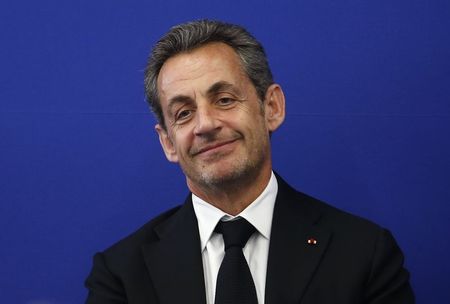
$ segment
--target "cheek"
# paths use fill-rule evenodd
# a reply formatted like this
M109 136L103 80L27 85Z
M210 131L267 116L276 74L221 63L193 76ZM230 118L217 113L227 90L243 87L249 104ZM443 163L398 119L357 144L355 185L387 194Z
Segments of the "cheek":
M251 103L250 101L246 100L242 101L241 101L235 109L238 110L236 111L242 114L240 115L251 115L255 114L252 112L254 112L253 108L250 103Z
M191 133L187 131L187 128L179 127L177 127L177 129L172 131L171 136L174 147L177 151L183 153L183 151L189 149L192 138Z
M255 122L260 120L261 112L260 113L260 108L253 105L251 105L249 101L245 101L247 102L242 102L237 106L227 113L229 119L232 121L239 123L241 125L248 125L255 124Z

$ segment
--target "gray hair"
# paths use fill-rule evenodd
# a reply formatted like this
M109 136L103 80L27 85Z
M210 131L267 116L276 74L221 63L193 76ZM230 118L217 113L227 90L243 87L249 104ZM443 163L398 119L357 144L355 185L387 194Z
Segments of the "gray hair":
M265 94L268 88L274 81L267 59L265 52L262 46L247 30L240 26L219 21L203 20L199 20L173 26L157 43L150 54L145 72L145 76L144 81L147 100L162 127L166 128L158 93L157 84L158 75L164 63L170 58L180 53L187 52L212 42L221 42L226 44L233 48L240 58L243 69L253 84L261 101L264 101Z

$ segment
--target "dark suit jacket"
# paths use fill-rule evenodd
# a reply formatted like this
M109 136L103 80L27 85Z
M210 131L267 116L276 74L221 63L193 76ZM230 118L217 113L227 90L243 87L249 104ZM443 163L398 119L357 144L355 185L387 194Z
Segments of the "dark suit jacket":
M269 252L265 294L265 304L287 304L291 303L314 304L344 304L363 303L378 304L397 303L414 303L414 297L409 284L409 274L403 267L403 255L389 232L366 220L350 215L293 189L278 176L279 190L275 204ZM93 268L86 282L89 293L86 304L112 303L149 304L199 304L206 303L203 270L197 221L189 195L184 205L168 211L154 219L134 233L105 251L95 255ZM314 245L307 242L313 239L318 242Z

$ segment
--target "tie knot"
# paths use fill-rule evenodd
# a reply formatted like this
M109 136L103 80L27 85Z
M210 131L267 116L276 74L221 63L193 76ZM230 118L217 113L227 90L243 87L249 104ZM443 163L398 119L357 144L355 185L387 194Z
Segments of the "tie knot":
M255 229L253 225L243 218L239 218L239 219L231 221L219 221L215 229L216 233L221 233L223 236L225 247L225 252L229 248L235 246L243 248L247 242L250 236L254 233Z

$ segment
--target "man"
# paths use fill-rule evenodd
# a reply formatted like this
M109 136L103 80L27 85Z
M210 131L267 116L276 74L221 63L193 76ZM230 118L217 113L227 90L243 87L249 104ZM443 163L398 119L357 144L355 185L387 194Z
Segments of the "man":
M89 292L87 303L264 303L268 304L309 303L413 303L414 299L409 283L409 274L403 267L403 255L389 232L370 222L343 212L293 189L272 171L270 136L283 122L285 115L285 100L281 87L273 81L263 48L246 30L238 26L214 21L203 20L175 26L157 44L151 54L145 77L146 93L159 122L155 127L167 160L180 164L191 192L183 205L160 215L131 235L105 251L95 255L93 269L86 282ZM238 245L230 243L229 230L238 231L232 226L245 226L246 236Z

